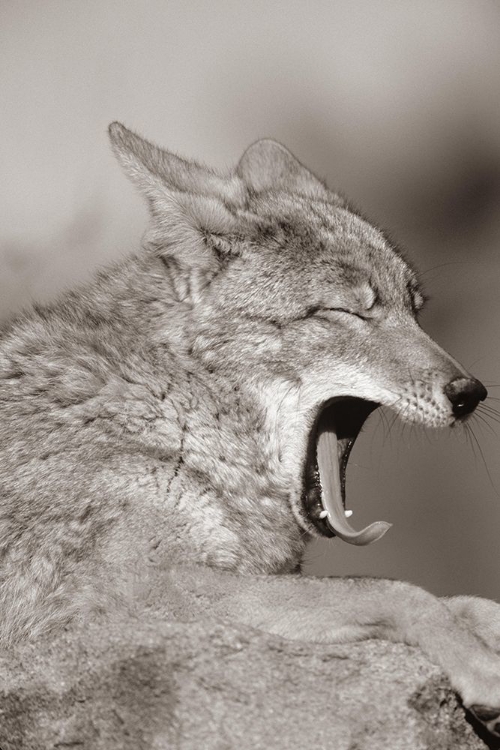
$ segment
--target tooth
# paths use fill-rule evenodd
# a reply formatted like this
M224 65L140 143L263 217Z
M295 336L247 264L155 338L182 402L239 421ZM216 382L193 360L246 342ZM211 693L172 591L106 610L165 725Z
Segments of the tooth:
M320 512L319 517L320 519L324 519L325 518L329 515L327 510L324 510Z
M317 446L317 460L323 492L323 503L327 511L328 523L338 537L349 543L357 545L366 545L381 538L391 526L384 522L376 522L358 532L351 527L347 520L347 515L343 507L341 486L338 457L338 445L335 425L330 422L319 432Z
M349 517L353 515L353 511L351 510L345 510L344 512L346 517Z

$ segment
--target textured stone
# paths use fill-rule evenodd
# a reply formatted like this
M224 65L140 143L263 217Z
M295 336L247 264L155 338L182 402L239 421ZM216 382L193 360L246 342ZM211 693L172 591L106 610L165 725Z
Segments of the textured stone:
M133 620L67 632L52 642L39 642L1 657L0 708L0 750L53 750L60 748L95 750L305 750L309 748L335 750L445 750L478 749L487 747L474 733L445 678L417 650L385 642L371 641L354 645L323 646L290 642L250 629L206 621L197 623L141 622Z

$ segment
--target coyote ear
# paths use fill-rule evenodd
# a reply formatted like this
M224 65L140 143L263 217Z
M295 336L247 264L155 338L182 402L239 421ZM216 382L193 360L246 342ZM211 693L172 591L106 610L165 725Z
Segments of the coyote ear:
M193 161L188 161L145 140L118 122L113 122L109 127L109 135L113 150L124 171L148 199L154 208L155 201L164 199L165 192L169 190L214 196L229 202L240 203L244 200L244 188L240 180L235 176L225 177Z
M136 135L117 122L108 128L113 149L126 173L146 197L150 205L152 221L143 241L149 247L171 267L173 284L179 298L183 301L196 302L202 290L225 262L236 252L231 240L238 231L239 225L236 217L222 201L237 197L238 187L243 193L243 187L238 177L228 180L193 162L187 161L157 147Z
M251 188L257 192L275 188L280 188L293 192L301 192L314 197L323 197L327 195L328 191L324 184L311 172L298 161L289 150L279 143L271 139L262 139L251 145L244 153L236 169L236 174Z

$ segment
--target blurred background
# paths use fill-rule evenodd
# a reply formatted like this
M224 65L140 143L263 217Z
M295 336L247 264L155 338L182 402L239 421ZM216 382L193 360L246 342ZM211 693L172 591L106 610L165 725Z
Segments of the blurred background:
M308 551L307 572L323 575L365 574L405 578L440 594L469 593L500 599L500 5L484 0L273 0L126 0L18 0L0 3L1 180L0 185L0 323L35 298L46 300L75 282L87 279L95 268L136 249L147 220L146 208L113 160L107 143L106 126L115 118L165 147L221 168L235 163L247 145L263 135L277 138L333 187L337 186L399 242L419 270L430 301L422 319L425 329L489 387L491 398L470 423L469 431L425 432L373 415L353 452L348 473L348 505L354 510L353 525L359 527L377 519L395 524L385 538L369 548L353 548L341 542L315 542Z

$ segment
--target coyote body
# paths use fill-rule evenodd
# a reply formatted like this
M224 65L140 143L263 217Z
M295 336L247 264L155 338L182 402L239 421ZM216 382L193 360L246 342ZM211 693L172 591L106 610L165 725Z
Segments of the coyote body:
M283 147L270 140L251 145L234 171L226 177L162 151L115 123L110 129L112 145L123 167L149 201L152 219L141 253L99 274L92 283L66 295L53 305L33 308L8 327L0 342L0 639L5 644L56 629L73 620L135 608L162 606L166 616L196 617L203 610L287 637L324 642L382 637L417 645L445 670L463 699L494 732L500 701L500 609L490 601L459 598L444 601L403 582L365 579L316 579L297 576L305 543L315 535L335 535L362 544L383 533L385 526L355 533L340 512L347 456L366 415L379 404L391 407L404 419L433 427L450 426L469 415L486 394L485 389L421 330L415 317L423 302L415 275L387 238L316 178ZM326 489L329 471L320 458L320 445L333 445L332 491Z

